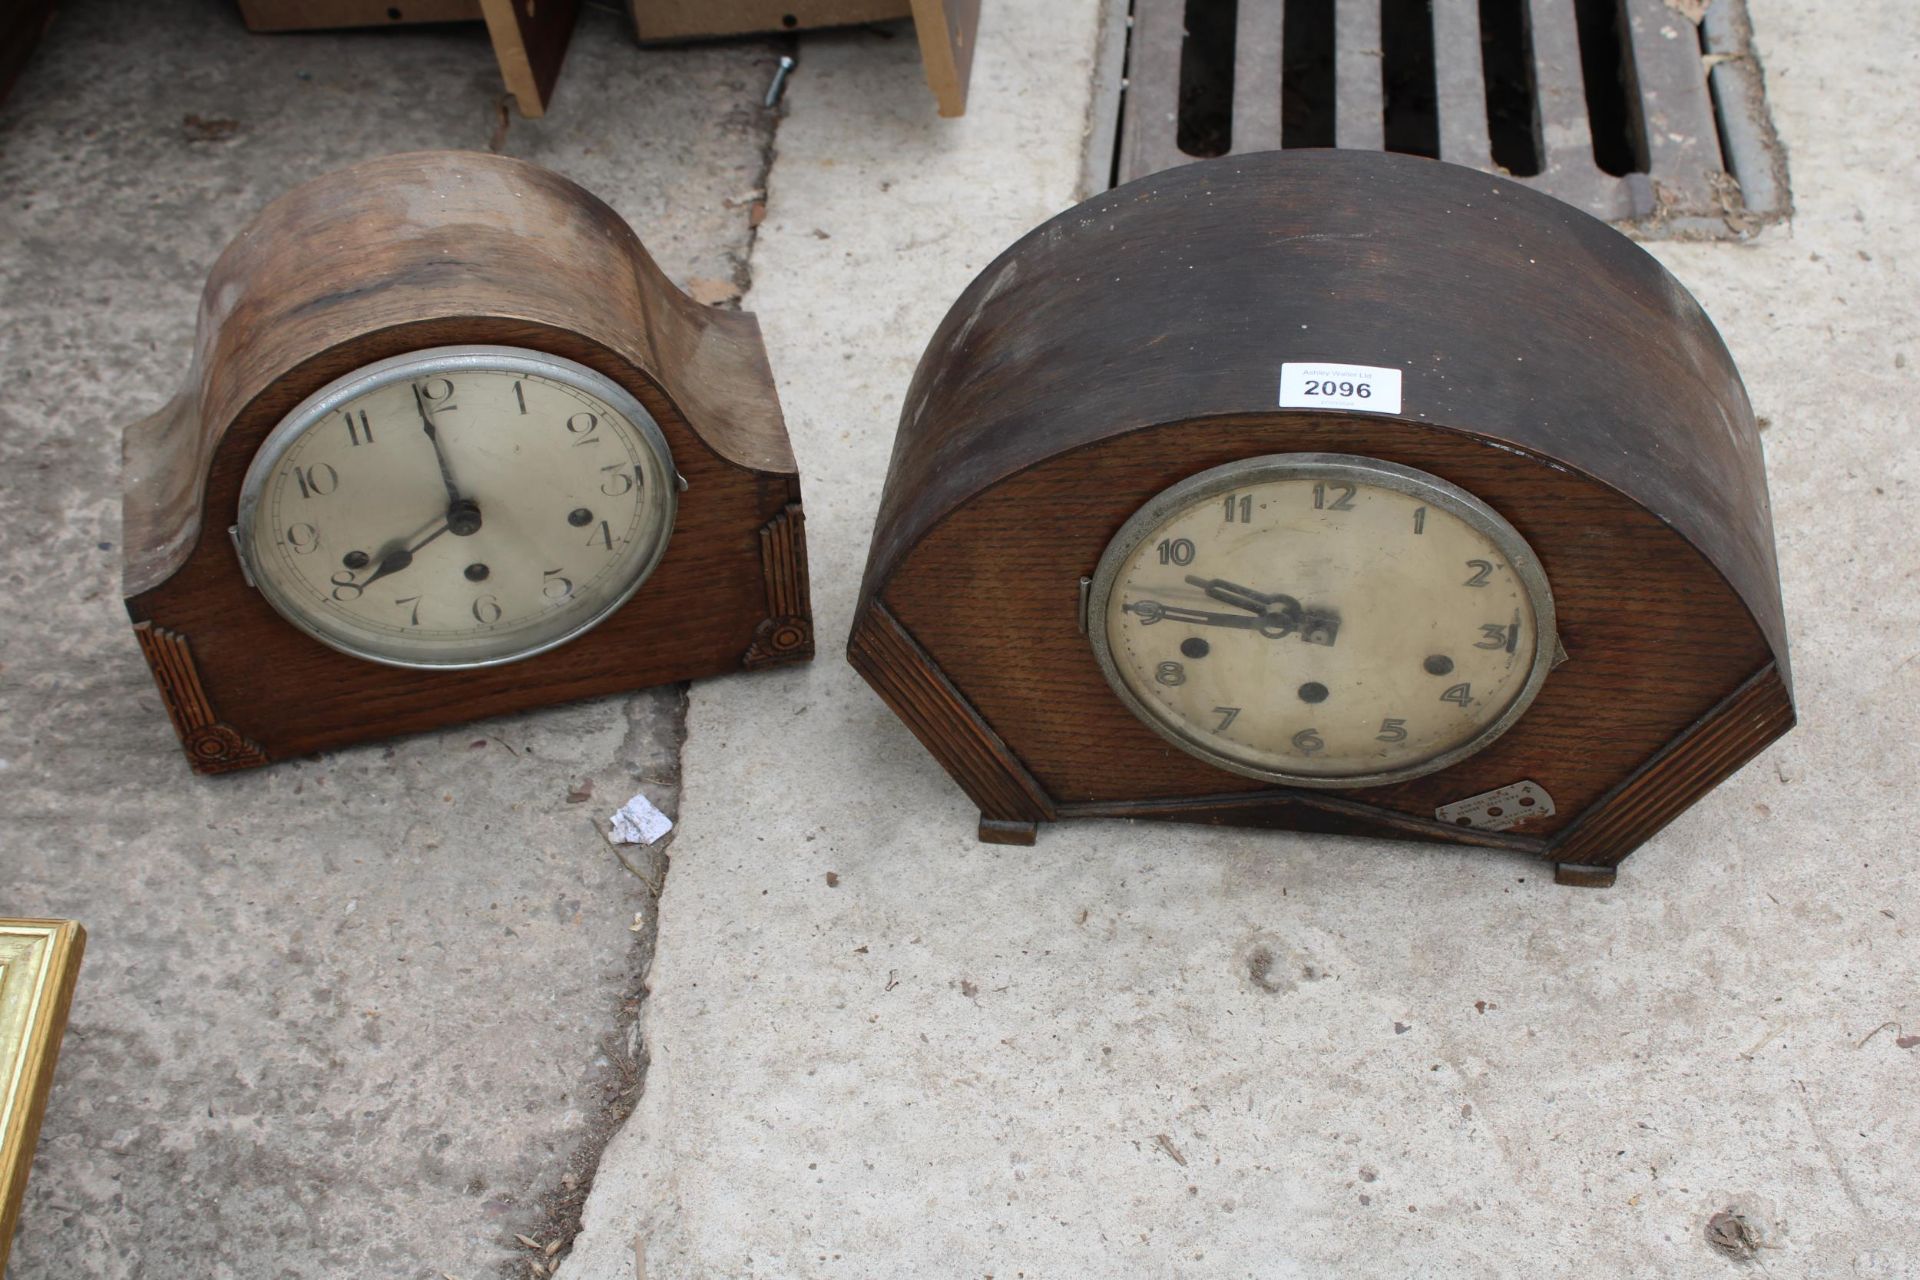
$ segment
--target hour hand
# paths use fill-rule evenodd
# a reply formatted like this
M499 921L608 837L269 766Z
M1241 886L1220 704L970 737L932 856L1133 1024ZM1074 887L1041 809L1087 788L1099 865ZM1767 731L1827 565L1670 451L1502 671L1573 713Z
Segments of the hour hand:
M406 540L397 540L384 548L371 575L357 585L363 590L379 579L410 567L415 553L449 530L448 521L443 517L432 525L409 546Z
M1187 575L1184 580L1189 584L1200 588L1210 597L1255 613L1266 613L1276 604L1281 604L1290 611L1299 611L1299 603L1292 597L1281 593L1267 594L1218 578L1203 578L1196 575Z
M1198 625L1254 630L1273 638L1283 636L1293 629L1284 619L1262 616L1214 613L1186 608L1151 600L1123 604L1122 611L1139 615L1142 625L1150 625L1162 621L1172 621Z
M382 556L372 574L363 581L357 584L362 591L377 580L410 567L413 559L412 553L404 547L398 547Z

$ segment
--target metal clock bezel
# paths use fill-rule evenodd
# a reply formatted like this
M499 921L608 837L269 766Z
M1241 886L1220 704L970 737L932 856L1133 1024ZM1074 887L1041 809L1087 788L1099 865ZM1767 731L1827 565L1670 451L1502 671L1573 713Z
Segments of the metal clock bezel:
M1480 752L1511 728L1532 704L1554 663L1558 642L1554 602L1543 566L1523 536L1492 507L1453 483L1414 468L1357 455L1322 453L1267 454L1231 462L1191 475L1154 495L1127 520L1109 542L1098 563L1087 596L1086 631L1104 678L1131 713L1159 736L1193 756L1228 772L1277 784L1320 790L1355 789L1396 783L1436 773ZM1532 665L1525 683L1501 715L1466 742L1409 765L1365 774L1312 777L1265 768L1228 756L1167 720L1131 690L1118 668L1108 637L1108 604L1118 576L1139 546L1174 514L1229 491L1256 484L1295 479L1343 480L1403 492L1456 516L1492 540L1516 573L1535 612L1535 635Z
M520 662L561 647L597 627L626 604L653 573L665 554L677 520L678 475L666 436L655 419L631 393L599 372L572 360L523 348L485 344L463 344L423 349L372 362L328 383L291 410L267 435L253 457L243 481L232 540L247 579L281 617L305 635L334 650L379 665L411 670L446 671L477 670ZM660 468L663 498L647 531L654 539L652 552L621 591L567 632L511 653L468 661L431 662L396 658L320 632L290 601L283 600L272 579L262 573L252 554L253 520L269 477L295 441L345 403L386 386L412 378L474 371L517 373L559 381L595 397L627 418Z

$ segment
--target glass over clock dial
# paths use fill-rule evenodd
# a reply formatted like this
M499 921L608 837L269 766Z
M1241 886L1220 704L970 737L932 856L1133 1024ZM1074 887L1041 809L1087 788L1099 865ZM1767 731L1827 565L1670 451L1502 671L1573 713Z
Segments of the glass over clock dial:
M1247 459L1199 473L1158 494L1121 527L1099 562L1089 595L1088 628L1096 656L1113 688L1135 715L1181 749L1234 773L1308 787L1353 787L1398 781L1442 769L1483 748L1515 722L1540 690L1556 650L1553 600L1541 565L1521 535L1491 507L1453 484L1411 468L1359 456L1295 453Z
M653 571L666 549L676 513L677 474L659 425L629 392L591 369L564 359L512 347L462 346L427 350L367 365L320 390L280 421L258 450L243 483L234 540L252 583L283 617L321 642L359 658L402 667L457 669L506 663L549 650L589 630L626 602Z

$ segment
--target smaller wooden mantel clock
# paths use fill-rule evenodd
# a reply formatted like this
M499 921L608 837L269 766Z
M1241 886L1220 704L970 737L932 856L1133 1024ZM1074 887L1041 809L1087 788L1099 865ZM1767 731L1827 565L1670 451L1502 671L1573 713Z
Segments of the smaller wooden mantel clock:
M1384 153L1301 151L1235 157L1168 170L1094 198L1029 234L980 274L935 333L906 399L849 650L851 660L981 808L981 839L1031 843L1039 821L1103 815L1456 841L1539 856L1567 883L1606 885L1627 854L1793 724L1794 711L1761 448L1750 404L1725 346L1696 303L1655 260L1609 227L1544 195L1465 168Z
M617 213L573 183L527 163L469 152L387 156L310 182L270 204L218 259L204 294L193 364L182 392L160 413L129 428L125 440L125 595L139 641L193 767L211 773L471 718L810 657L813 650L799 481L756 321L700 305L673 288Z

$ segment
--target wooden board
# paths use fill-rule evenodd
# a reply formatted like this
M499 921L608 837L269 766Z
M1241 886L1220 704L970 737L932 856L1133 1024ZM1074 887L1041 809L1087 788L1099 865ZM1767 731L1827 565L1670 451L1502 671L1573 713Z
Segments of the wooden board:
M544 115L550 102L577 17L579 0L480 0L507 92L512 94L522 115L532 118Z
M637 38L644 43L692 40L769 32L805 30L896 20L912 15L910 0L629 0L629 8Z
M937 101L940 116L959 117L965 111L980 14L980 0L913 0L913 14L927 79Z
M1035 231L986 268L936 331L908 393L871 550L849 656L976 800L1000 840L1017 824L1068 816L1128 816L1416 836L1520 849L1589 867L1610 866L1793 723L1785 634L1760 446L1750 404L1723 343L1695 302L1652 257L1602 223L1519 185L1419 158L1365 152L1287 151L1184 166L1102 194ZM1334 792L1262 786L1170 747L1115 699L1079 626L1077 589L1122 523L1150 497L1187 476L1236 459L1297 452L1357 454L1427 471L1478 495L1520 530L1547 568L1567 655L1519 723L1474 757L1412 781ZM1276 391L1283 360L1324 360L1404 370L1406 412L1387 415L1278 409ZM1438 806L1525 779L1546 787L1558 812L1499 837L1437 823Z
M237 0L244 24L255 33L468 21L481 20L481 0Z
M85 931L73 921L0 919L0 1274L4 1274L49 1093L85 943Z
M700 306L671 285L615 211L570 182L531 164L477 153L435 152L386 156L311 182L272 203L224 253L209 276L193 368L176 402L126 432L124 514L126 604L182 742L197 769L213 773L321 749L509 711L811 657L812 643L799 482L757 325L752 316ZM577 360L630 390L660 425L687 486L666 556L634 597L594 630L552 651L504 666L461 672L409 671L350 658L295 631L244 580L228 537L246 470L262 439L292 407L335 378L381 358L462 342L516 346Z

